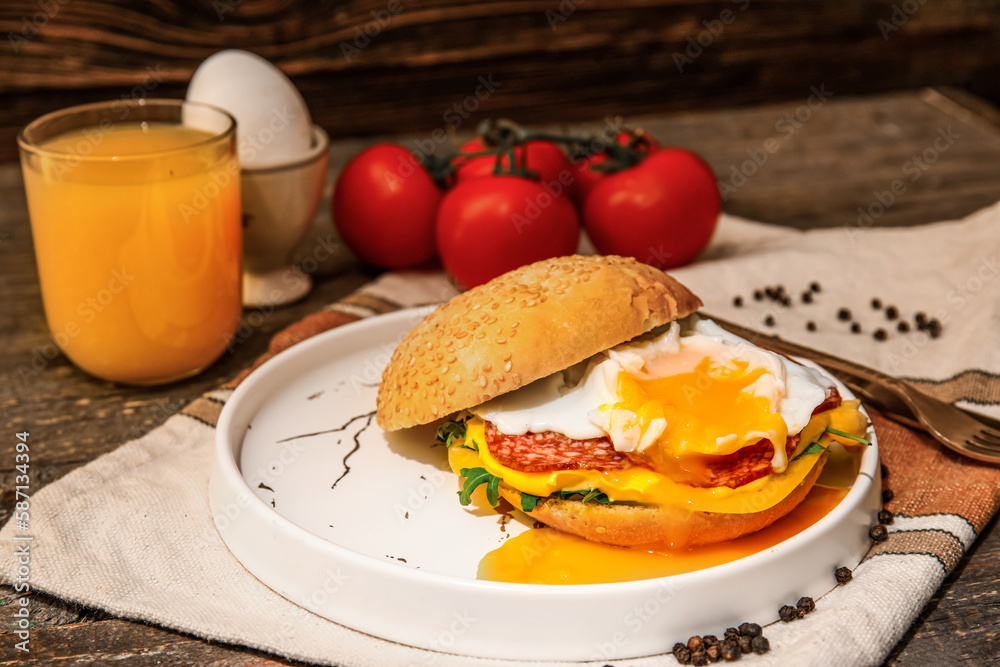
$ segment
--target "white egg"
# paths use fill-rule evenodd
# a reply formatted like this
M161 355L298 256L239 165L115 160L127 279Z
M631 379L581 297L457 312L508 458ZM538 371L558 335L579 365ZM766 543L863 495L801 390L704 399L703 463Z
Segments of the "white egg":
M311 145L311 118L302 96L292 82L275 66L260 56L241 50L225 50L214 54L201 63L193 75L187 93L187 100L213 105L226 110L236 118L240 161L242 166L254 168L272 167L296 161L308 153Z
M626 343L599 354L578 366L555 374L473 408L472 412L494 424L500 432L515 435L534 432L556 431L577 440L608 436L617 451L644 452L670 426L660 417L643 422L633 410L610 407L619 402L619 375L624 372L640 380L652 380L695 372L701 362L708 359L712 369L739 369L743 377L759 375L742 390L748 394L766 399L770 412L779 415L785 426L771 431L751 428L738 436L724 431L708 444L714 451L705 453L726 454L761 438L783 442L786 434L797 434L809 423L814 409L827 398L829 382L817 372L755 345L722 329L714 323L695 316L674 324L663 334ZM785 467L784 449L775 452L774 466Z

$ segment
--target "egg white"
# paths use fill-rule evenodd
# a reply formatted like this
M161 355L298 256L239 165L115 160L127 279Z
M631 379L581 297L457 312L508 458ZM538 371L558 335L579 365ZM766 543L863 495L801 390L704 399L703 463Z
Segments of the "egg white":
M809 423L814 409L827 398L829 382L816 371L754 345L748 341L724 330L712 321L694 315L674 323L661 335L641 337L602 352L583 362L491 400L471 410L476 415L493 423L500 432L511 435L552 431L580 440L607 436L619 452L642 452L655 443L667 426L663 419L653 419L643 425L631 411L609 409L619 402L619 375L624 372L640 380L651 380L693 371L707 357L713 368L732 368L746 364L745 373L762 372L744 391L767 400L771 411L780 415L790 435L797 434ZM785 437L763 430L742 434L744 443L762 438L783 442ZM777 471L783 470L787 464L784 448L776 446L771 466ZM724 449L739 437L734 434L718 437L717 445Z

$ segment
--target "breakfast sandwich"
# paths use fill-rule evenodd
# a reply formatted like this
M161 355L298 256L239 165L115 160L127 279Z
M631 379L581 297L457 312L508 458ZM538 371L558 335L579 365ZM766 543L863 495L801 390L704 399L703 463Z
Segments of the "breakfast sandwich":
M842 401L830 377L738 337L697 314L702 301L668 274L628 258L572 256L545 260L516 270L463 293L433 311L401 341L384 372L378 393L377 421L386 432L443 420L437 435L448 447L449 465L463 479L459 500L468 505L476 488L485 487L487 501L496 507L503 499L548 526L598 542L647 549L679 548L728 540L765 527L798 506L819 477L832 441L853 445L868 426L855 401Z

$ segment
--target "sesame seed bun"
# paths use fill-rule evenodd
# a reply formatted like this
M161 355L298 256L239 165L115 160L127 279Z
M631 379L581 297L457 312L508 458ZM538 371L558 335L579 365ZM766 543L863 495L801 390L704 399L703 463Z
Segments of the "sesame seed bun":
M553 528L593 541L607 544L651 550L678 549L704 545L733 539L763 529L798 506L813 487L825 464L828 453L823 452L802 482L776 504L762 511L743 513L717 513L647 505L584 503L580 501L550 497L544 499L529 513L531 517ZM520 492L503 483L499 487L501 495L515 507L521 507Z
M459 295L432 312L400 342L384 372L377 396L377 421L382 430L391 431L425 423L474 406L556 372L653 329L696 311L703 304L695 295L669 275L633 259L614 256L571 256L544 260L509 272Z

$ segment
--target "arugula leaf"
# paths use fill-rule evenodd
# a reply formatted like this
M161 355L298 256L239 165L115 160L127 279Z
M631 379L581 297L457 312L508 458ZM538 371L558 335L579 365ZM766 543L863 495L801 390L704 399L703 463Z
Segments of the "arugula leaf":
M465 507L471 503L471 494L482 484L487 484L487 499L494 507L499 501L499 494L498 487L500 478L490 473L483 467L475 468L464 468L460 470L460 475L465 478L463 489L459 493L460 504Z
M487 492L486 490L487 499L491 506L496 507L499 502L499 484L502 478L492 475L491 474L487 484Z
M435 440L450 448L457 440L461 441L460 447L476 451L475 449L464 444L467 432L467 419L460 419L444 422L438 429L436 433Z
M829 452L829 448L824 446L818 442L812 442L808 447L799 454L792 459L793 462L804 456L819 452L824 450Z
M871 442L865 438L857 436L841 431L828 427L826 430L827 433L834 435L851 439L857 441L871 447Z
M542 497L528 494L521 492L520 502L522 511L526 512L530 512L535 509L542 499Z

